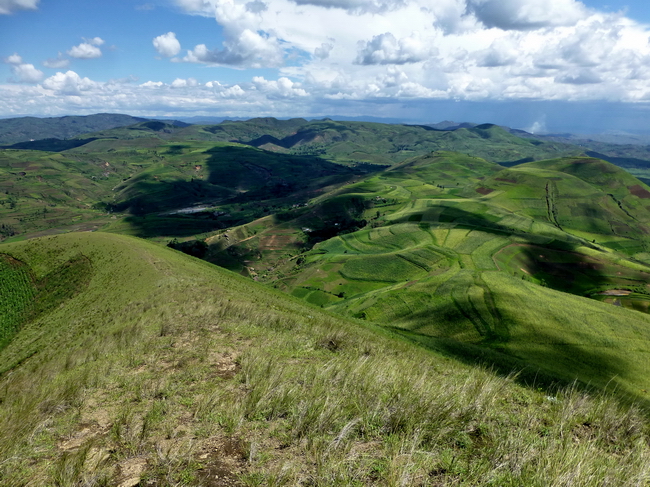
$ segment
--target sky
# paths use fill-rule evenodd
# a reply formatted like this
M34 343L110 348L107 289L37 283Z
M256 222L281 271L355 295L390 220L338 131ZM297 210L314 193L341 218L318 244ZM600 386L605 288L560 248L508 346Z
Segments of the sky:
M102 2L59 0L0 0L0 117L80 115L105 112L151 117L306 117L370 117L396 119L409 123L432 123L444 120L497 123L535 132L591 133L620 131L650 133L650 7L645 0L233 0L113 0Z

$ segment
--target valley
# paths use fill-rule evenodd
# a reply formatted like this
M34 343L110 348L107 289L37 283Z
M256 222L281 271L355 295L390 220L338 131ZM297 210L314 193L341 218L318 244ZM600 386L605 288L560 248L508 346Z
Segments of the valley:
M44 482L70 486L94 472L108 485L127 482L128 459L144 458L136 476L146 485L302 485L342 485L398 485L396 478L408 478L411 485L474 485L487 474L495 485L516 485L525 478L562 486L563 470L588 461L584 476L571 485L589 485L592 478L643 479L649 456L647 411L650 377L650 187L629 172L565 142L520 137L491 124L442 130L424 126L266 118L197 126L149 121L77 135L74 139L19 142L0 150L0 270L3 311L0 323L0 427L16 444L4 446L2 474L13 485ZM507 444L529 455L513 464L499 446ZM620 470L613 467L615 441L627 460ZM24 432L11 424L19 403L25 426ZM210 472L222 472L229 483L207 483Z

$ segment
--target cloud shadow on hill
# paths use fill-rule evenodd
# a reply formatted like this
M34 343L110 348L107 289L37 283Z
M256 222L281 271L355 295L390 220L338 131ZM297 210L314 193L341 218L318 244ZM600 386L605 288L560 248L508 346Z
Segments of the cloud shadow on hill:
M401 322L405 328L387 326L390 330L426 347L444 352L469 364L483 364L505 375L516 372L518 381L531 386L550 388L580 380L582 387L616 387L632 400L646 400L640 392L627 389L619 379L630 375L630 369L623 350L611 350L587 340L576 331L568 331L564 336L553 336L553 328L530 326L535 334L527 337L513 318L507 315L516 311L498 308L498 302L508 298L502 295L499 300L491 294L499 289L493 289L481 279L483 271L467 269L461 271L472 278L458 279L458 283L437 300L432 294L428 307L414 311L407 305L402 313L396 312L388 300L377 300L377 313L382 314L381 305L387 306L385 323ZM589 242L567 235L566 241L556 240L544 246L539 236L506 226L483 215L466 211L457 206L444 213L440 225L492 233L500 236L516 234L521 243L512 243L530 263L530 275L518 266L504 270L518 279L532 280L536 277L550 288L583 296L587 289L616 285L612 277L612 269L593 258L576 251L579 246L590 246ZM636 284L650 282L650 276L640 272L628 277L637 278ZM557 321L562 319L549 308L546 318ZM483 293L468 293L469 287L482 286ZM485 302L478 306L473 301L477 295L483 295ZM601 337L594 335L593 339L596 343ZM398 292L411 292L401 288ZM436 322L441 324L436 330Z
M217 146L205 152L210 156L201 164L207 167L207 177L188 177L169 180L157 180L151 176L141 176L133 182L123 185L124 199L106 207L114 211L130 213L124 220L135 228L136 234L147 237L164 236L187 236L246 223L269 214L271 210L304 203L328 186L342 183L379 169L373 165L350 167L332 163L315 156L279 154L247 147L233 146ZM225 212L191 212L169 215L176 210L204 206L228 206ZM160 230L146 220L157 222ZM192 228L193 221L196 225L196 232Z

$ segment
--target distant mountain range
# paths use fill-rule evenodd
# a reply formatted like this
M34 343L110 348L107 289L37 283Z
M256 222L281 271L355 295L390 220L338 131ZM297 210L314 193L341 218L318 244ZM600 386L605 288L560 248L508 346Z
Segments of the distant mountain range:
M55 138L60 139L72 138L82 134L131 125L152 120L147 118L133 117L129 115L101 113L87 116L71 116L44 118L28 117L0 119L0 145L6 145L35 140ZM179 126L186 126L186 123L174 120L166 122Z

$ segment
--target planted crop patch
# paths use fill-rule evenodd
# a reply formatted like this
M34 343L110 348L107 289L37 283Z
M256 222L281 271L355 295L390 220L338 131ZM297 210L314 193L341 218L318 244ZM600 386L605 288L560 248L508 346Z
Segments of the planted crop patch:
M34 304L34 298L37 294L37 289L34 282L34 278L28 266L8 255L0 254L0 349L5 347L32 313Z
M425 274L427 272L420 267L394 254L387 254L383 255L351 258L345 264L341 270L341 275L348 279L359 280L387 282L397 282L409 280Z

